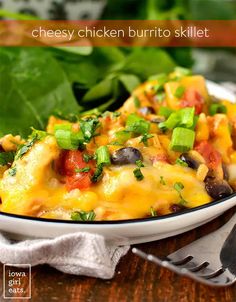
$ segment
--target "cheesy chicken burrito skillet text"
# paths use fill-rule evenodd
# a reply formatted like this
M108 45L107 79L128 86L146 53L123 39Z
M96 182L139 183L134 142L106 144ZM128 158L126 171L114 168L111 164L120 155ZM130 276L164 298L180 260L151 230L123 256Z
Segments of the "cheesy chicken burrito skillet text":
M10 213L45 218L75 220L79 221L132 219L163 215L202 205L231 195L236 189L236 105L224 100L215 99L208 94L204 78L198 75L190 75L184 68L177 68L169 75L161 74L152 78L137 88L120 109L114 112L94 113L81 115L76 122L71 122L54 116L50 117L46 131L33 130L27 141L18 136L6 135L0 139L0 211Z

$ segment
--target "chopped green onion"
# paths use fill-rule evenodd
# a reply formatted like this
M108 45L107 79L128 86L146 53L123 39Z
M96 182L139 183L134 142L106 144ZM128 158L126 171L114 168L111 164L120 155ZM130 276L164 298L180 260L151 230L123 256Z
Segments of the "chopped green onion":
M130 132L125 130L122 130L117 132L116 131L115 135L118 143L120 144L124 144L127 140L131 138L131 134Z
M93 221L95 219L96 215L94 211L93 210L88 212L82 211L76 211L71 213L71 219L75 221Z
M177 159L176 159L175 163L178 165L185 167L188 167L188 164L179 158Z
M113 113L113 118L116 118L120 116L121 114L121 112L116 111L114 112Z
M142 161L143 160L138 160L135 162L136 164L139 168L144 167L144 165Z
M179 152L185 152L190 150L193 148L195 137L195 132L192 130L178 127L173 130L173 132L170 147L173 150Z
M62 124L56 124L54 127L54 132L56 132L58 130L67 130L71 131L72 129L72 124L64 123Z
M158 216L157 215L157 211L153 209L153 207L150 208L150 213L152 217Z
M65 130L59 129L55 131L55 137L57 141L59 147L66 150L75 150L82 146L83 142L83 137L81 132L75 133L69 130Z
M81 120L80 123L80 128L83 134L85 142L89 142L95 135L95 133L97 129L100 125L100 123L97 117L91 117L85 120Z
M162 102L165 98L166 96L165 92L158 92L156 95L157 100L158 102Z
M83 156L83 158L84 162L88 163L90 160L94 159L94 155L92 155L84 153Z
M168 76L165 74L158 74L160 75L155 75L150 77L149 80L156 80L158 82L154 87L155 92L157 93L163 90L164 89L164 85L168 80Z
M103 166L105 165L109 165L111 164L109 151L107 146L103 146L99 147L96 151L97 163L98 166L103 165Z
M174 128L179 124L180 120L180 116L179 112L175 112L171 113L167 120L165 122L161 122L158 126L159 128L163 130L172 129Z
M143 160L138 160L135 162L138 168L134 169L133 172L134 175L138 181L139 181L143 180L144 176L141 171L141 168L145 166L144 165L142 161Z
M139 99L135 96L133 97L134 101L135 108L139 108L140 107L140 103Z
M159 115L164 116L166 118L168 118L173 112L173 110L167 107L165 107L161 106L159 110Z
M193 107L187 107L189 108L184 108L178 111L174 112L170 114L167 120L159 124L159 128L163 130L169 129L173 129L178 126L189 128L193 126L194 124L194 116L195 108ZM164 108L166 107L161 107Z
M33 135L29 141L28 141L24 144L20 146L19 147L16 154L15 159L16 160L20 159L20 158L28 152L33 146L38 139L38 136L37 135Z
M166 183L163 176L160 176L160 182L162 185L166 185Z
M195 109L194 107L186 107L188 108L184 108L179 111L180 115L180 126L188 128L193 126L194 117Z
M185 87L183 86L179 86L176 90L174 94L175 97L177 98L181 98L183 95L185 91Z
M174 189L179 193L184 189L184 185L180 182L176 182L174 185Z
M180 77L191 75L192 73L190 69L185 68L177 66L176 68L175 66L174 72L178 78L182 78Z
M80 169L78 168L76 168L75 171L77 173L85 173L89 172L91 168L89 167L85 167Z
M13 177L14 176L16 175L17 171L17 169L15 165L14 167L13 167L8 170L8 174Z
M227 113L227 109L225 105L219 103L219 104L214 103L216 104L211 104L209 109L209 113L211 116L216 114L219 113Z
M92 175L91 181L94 183L98 182L102 176L103 170L103 165L98 165L96 168L96 169L93 176Z
M140 168L135 168L137 169L134 169L133 173L137 180L139 181L143 180L144 176L142 173Z
M187 201L183 198L182 193L183 188L184 190L184 185L180 182L176 182L174 185L174 189L178 192L179 196L180 199L179 204L183 205L187 204Z
M148 146L148 139L155 137L151 134L149 134L145 133L141 138L140 142L141 142L146 146Z
M9 164L13 162L14 161L15 153L16 152L1 152L0 155L0 166L4 166Z
M136 134L144 134L149 132L150 127L150 123L148 122L144 119L140 117L134 113L133 113L129 115L126 122L127 130L132 132Z

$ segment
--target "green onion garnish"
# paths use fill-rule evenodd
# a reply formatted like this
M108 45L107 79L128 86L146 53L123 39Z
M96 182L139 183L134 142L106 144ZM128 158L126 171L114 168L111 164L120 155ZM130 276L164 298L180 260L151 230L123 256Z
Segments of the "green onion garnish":
M179 152L185 152L190 150L193 148L195 137L195 132L192 130L178 127L173 130L173 132L170 147L173 150Z
M93 221L95 219L96 215L94 211L93 210L88 212L82 211L76 211L71 213L71 219L75 221Z
M135 96L133 97L135 108L140 108L140 103L139 99Z
M181 78L181 77L191 75L192 73L190 69L185 68L177 66L176 68L175 66L174 72L176 75L176 77Z
M180 182L176 182L174 185L174 189L178 192L180 200L179 202L182 206L183 205L187 204L187 201L183 198L182 193L183 188L184 190L184 185Z
M71 132L72 128L72 124L69 124L65 123L63 124L56 124L54 127L54 132L56 132L58 130L70 130Z
M148 139L153 138L151 137L155 137L153 135L145 133L141 138L140 142L141 142L146 146L148 146Z
M111 164L109 151L107 146L103 146L99 147L96 151L97 163L98 167L100 165L109 165Z
M177 159L176 159L175 163L178 165L185 167L188 167L188 164L179 158Z
M93 176L92 175L91 181L95 183L96 182L98 182L102 176L103 171L103 167L106 165L110 165L111 164L109 151L107 147L108 146L100 146L96 151L96 156L97 166Z
M138 160L135 162L136 164L139 168L144 167L144 165L142 161L143 160Z
M174 185L174 189L179 193L184 189L184 185L180 182L176 182Z
M144 165L142 161L143 160L138 160L135 162L138 168L134 169L133 172L134 175L138 181L139 181L143 180L144 176L141 171L141 168L145 166Z
M209 113L211 116L216 114L219 113L225 113L223 114L227 113L227 109L225 105L219 103L219 104L214 103L216 104L211 104L209 108Z
M17 169L15 165L14 167L13 167L8 170L8 174L13 177L14 176L16 175L17 171Z
M117 132L116 131L115 135L118 143L122 145L123 144L129 139L131 138L131 134L130 132L125 130L122 130Z
M184 108L178 111L174 112L170 114L167 120L159 124L159 128L163 130L172 129L179 126L186 128L191 128L197 120L196 120L194 115L195 111L195 108L193 107L187 107L189 108ZM166 107L161 107L164 108Z
M179 112L173 112L165 122L161 122L158 126L161 130L173 129L174 128L180 123L180 116Z
M57 141L58 145L61 149L70 150L75 150L79 148L82 148L83 142L83 137L82 132L75 133L70 130L67 130L59 129L55 131L55 137Z
M188 128L193 126L194 117L195 109L194 107L186 107L188 108L184 108L179 111L180 117L180 126L183 127Z
M153 207L150 208L150 213L152 217L158 216L157 215L157 211L153 209Z
M80 123L80 128L83 134L85 142L89 142L95 135L95 133L97 129L100 125L100 123L97 117L91 117L85 120L81 120Z
M75 172L78 173L84 173L82 172L86 173L89 172L91 168L89 167L85 167L83 168L79 168L81 169L77 168L76 167Z
M83 156L83 158L84 162L88 163L90 160L94 159L94 155L92 155L84 153Z
M150 127L150 123L148 122L144 119L140 117L134 113L133 113L129 115L126 122L127 130L136 134L144 134L149 132Z
M164 116L166 118L168 118L173 112L173 110L167 107L162 107L164 106L160 107L159 111L159 115Z
M91 181L94 183L98 182L102 176L103 170L103 165L98 165L100 166L97 166L93 176L92 175Z
M166 185L166 183L163 176L160 176L160 182L162 185Z
M137 180L139 181L143 180L144 176L142 173L140 168L135 168L137 169L134 169L133 173Z
M174 94L175 97L177 98L181 98L183 95L185 91L185 87L183 86L179 86L176 90Z

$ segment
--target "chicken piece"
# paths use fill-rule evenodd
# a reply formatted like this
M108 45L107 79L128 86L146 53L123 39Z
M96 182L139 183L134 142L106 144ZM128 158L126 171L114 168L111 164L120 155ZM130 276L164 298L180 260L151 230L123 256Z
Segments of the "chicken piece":
M0 197L2 201L1 211L11 213L37 216L37 214L41 209L42 196L50 195L47 185L49 184L55 173L52 169L52 162L59 157L59 148L54 137L52 136L48 136L41 141L36 142L28 152L19 159L15 161L10 169L6 170L0 184Z

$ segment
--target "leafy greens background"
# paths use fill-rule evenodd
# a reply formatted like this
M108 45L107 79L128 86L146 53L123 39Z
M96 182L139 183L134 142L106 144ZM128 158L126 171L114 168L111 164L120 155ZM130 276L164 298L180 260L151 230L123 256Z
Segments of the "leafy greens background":
M0 136L8 133L19 134L25 137L30 133L30 126L39 129L45 129L48 117L52 114L60 114L64 116L71 114L77 115L82 112L96 108L100 111L108 109L117 109L139 83L154 74L171 71L175 65L179 63L177 58L168 54L165 50L157 48L135 48L131 49L125 48L76 48L0 48L0 98L1 102L0 115Z

